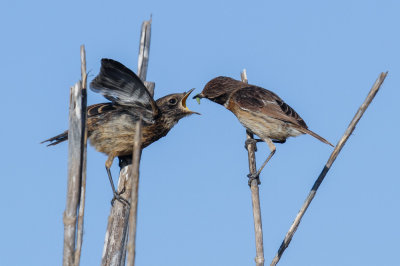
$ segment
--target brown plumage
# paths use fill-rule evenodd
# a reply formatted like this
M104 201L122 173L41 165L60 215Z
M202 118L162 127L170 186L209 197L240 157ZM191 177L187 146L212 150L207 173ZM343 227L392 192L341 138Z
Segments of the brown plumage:
M273 155L276 149L274 143L284 143L288 137L294 137L303 134L308 134L329 145L333 146L331 143L309 129L303 119L288 105L278 96L273 92L257 86L248 84L228 77L221 76L213 79L206 84L202 92L192 98L205 98L222 105L235 114L239 121L248 131L257 135L269 146L271 153L261 167L254 176L248 176L252 178L257 178L266 164Z
M93 91L100 93L111 102L92 105L87 108L87 129L89 142L98 151L107 154L106 168L112 187L115 199L121 200L118 194L115 190L111 175L110 168L115 157L120 156L132 155L133 149L133 143L135 132L135 123L142 117L142 149L161 138L167 135L171 128L183 117L196 113L190 110L186 106L186 100L193 89L186 93L178 93L167 95L155 101L153 99L141 80L129 69L120 63L110 59L102 59L101 69L99 75L91 82L90 86ZM61 134L42 142L51 142L48 146L55 145L68 139L68 130Z

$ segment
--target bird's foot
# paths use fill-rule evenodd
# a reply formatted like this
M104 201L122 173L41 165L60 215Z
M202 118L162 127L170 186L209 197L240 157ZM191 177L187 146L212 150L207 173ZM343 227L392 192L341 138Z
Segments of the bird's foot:
M116 200L123 204L124 205L128 206L129 207L130 207L130 203L124 198L120 195L123 194L125 191L125 187L119 192L114 193L113 199L111 200L111 204L113 207L115 200Z
M125 185L121 191L116 194L120 195L123 194L126 190L126 189Z
M249 146L249 145L254 144L254 151L257 151L257 147L256 145L258 141L258 140L251 138L250 138L245 141L245 145L244 147L247 151Z
M257 184L260 185L261 183L259 177L259 173L254 173L256 174L248 174L247 176L249 179L248 184L250 187L253 180L257 180Z

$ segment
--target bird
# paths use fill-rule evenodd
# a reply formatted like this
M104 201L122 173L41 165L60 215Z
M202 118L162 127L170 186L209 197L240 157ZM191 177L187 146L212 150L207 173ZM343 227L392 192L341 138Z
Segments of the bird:
M307 125L297 112L287 104L277 95L273 92L258 86L249 84L229 77L219 76L209 81L201 92L193 97L200 103L200 98L205 98L223 106L234 114L249 133L257 135L261 140L251 140L246 141L246 146L251 142L265 141L270 149L270 153L260 168L256 173L248 175L250 184L253 179L257 179L260 184L259 175L265 166L275 153L276 149L274 143L285 143L288 137L295 137L304 134L308 134L325 143L333 147L331 143L311 130L309 130Z
M133 144L135 133L135 126L137 121L141 120L142 125L141 148L143 149L166 135L179 120L190 115L199 113L189 110L186 104L187 98L194 89L192 89L187 92L170 94L160 98L155 101L139 77L132 71L121 63L115 60L103 58L101 62L100 72L93 80L90 84L90 89L95 92L101 94L110 102L94 104L87 108L87 134L90 144L98 151L108 156L105 165L108 176L114 195L112 202L116 199L124 204L128 202L119 195L124 191L118 193L115 189L110 169L115 157L131 156L133 151ZM68 130L60 134L51 138L45 140L41 143L50 143L46 146L52 146L68 140Z

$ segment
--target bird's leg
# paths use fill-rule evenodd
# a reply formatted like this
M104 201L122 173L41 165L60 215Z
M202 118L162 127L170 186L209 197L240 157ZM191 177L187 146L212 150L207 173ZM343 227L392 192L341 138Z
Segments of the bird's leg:
M271 139L266 138L264 141L268 144L269 148L271 151L269 155L258 171L254 174L249 174L248 176L249 180L249 184L250 186L252 179L257 179L259 185L260 183L259 176L261 172L265 166L272 157L274 154L276 150L276 148Z
M113 194L113 198L111 202L111 205L113 205L115 200L117 200L123 204L128 206L130 205L128 201L122 197L120 195L125 192L123 191L125 190L124 188L121 192L117 192L115 188L111 173L110 169L114 158L114 156L110 155L107 160L106 163L106 169L110 183L112 188Z

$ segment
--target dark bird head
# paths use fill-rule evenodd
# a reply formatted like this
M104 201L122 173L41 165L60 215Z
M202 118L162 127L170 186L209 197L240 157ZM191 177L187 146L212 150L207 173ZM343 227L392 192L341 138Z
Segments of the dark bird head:
M193 99L197 99L206 98L210 100L219 104L224 105L229 98L230 94L237 89L249 86L249 85L240 81L233 79L229 77L220 76L213 79L208 82L205 86L202 92L194 96ZM198 100L199 104L201 102Z
M168 119L172 123L177 123L180 119L184 117L192 114L196 114L200 115L199 113L189 110L186 104L187 99L190 94L194 89L191 89L189 92L170 94L158 99L156 102L157 105L160 110L163 117Z

